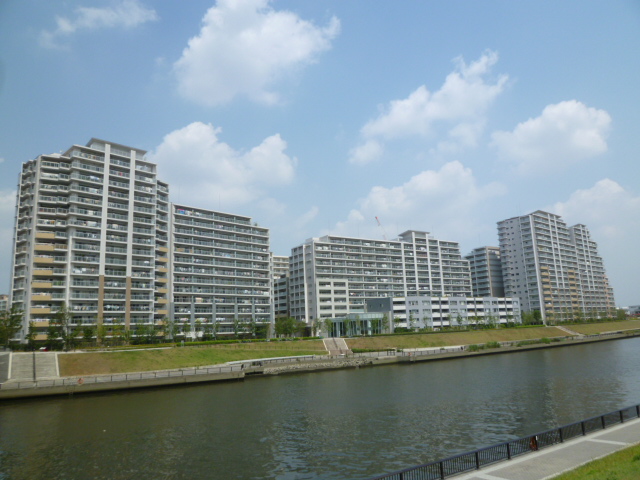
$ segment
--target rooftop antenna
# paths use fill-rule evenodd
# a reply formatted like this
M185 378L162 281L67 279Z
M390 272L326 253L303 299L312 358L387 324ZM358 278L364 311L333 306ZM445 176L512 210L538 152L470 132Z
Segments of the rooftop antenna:
M375 218L377 222L378 228L379 226L383 233L383 238L386 242L388 240L386 232L379 219L377 215Z

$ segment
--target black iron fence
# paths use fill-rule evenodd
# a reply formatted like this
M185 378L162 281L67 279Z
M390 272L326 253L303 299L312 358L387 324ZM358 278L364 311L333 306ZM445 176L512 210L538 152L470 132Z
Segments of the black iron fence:
M633 418L640 418L640 404L619 410L528 436L465 453L460 454L441 460L413 467L376 477L370 480L441 480L451 476L477 470L491 464L507 460L529 453L607 428Z

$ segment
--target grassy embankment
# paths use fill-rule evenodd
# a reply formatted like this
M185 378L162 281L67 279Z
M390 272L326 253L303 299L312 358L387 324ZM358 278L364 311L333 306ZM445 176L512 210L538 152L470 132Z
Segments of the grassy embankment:
M497 342L527 340L545 338L563 337L569 334L556 327L532 327L528 328L496 329L473 331L434 333L422 335L395 335L371 337L360 337L347 340L349 347L359 349L384 350L388 348L418 348L439 347L455 345L463 345L482 344L493 341ZM567 328L578 333L588 335L621 330L640 329L640 320L624 320L626 321L586 324L566 325Z
M567 325L566 327L572 330L585 335L589 335L621 330L635 329L640 328L640 320L626 320L626 321L585 324Z
M230 361L301 355L326 354L322 340L310 340L308 341L227 344L198 347L172 348L157 350L142 350L94 353L59 354L60 376L120 373L221 364ZM418 348L481 344L489 342L514 341L567 336L566 332L554 327L535 327L473 331L367 337L347 339L350 348L373 350L384 350L388 348ZM569 325L572 330L587 334L610 331L640 328L640 320L630 320L622 322L612 322L597 324Z
M636 445L612 454L601 459L593 461L578 468L554 478L554 480L637 480L640 476L640 445Z
M304 341L268 343L214 345L198 347L178 347L163 349L120 351L112 352L59 354L60 376L69 376L133 372L179 368L220 364L231 361L302 355L322 355L327 353L321 340Z

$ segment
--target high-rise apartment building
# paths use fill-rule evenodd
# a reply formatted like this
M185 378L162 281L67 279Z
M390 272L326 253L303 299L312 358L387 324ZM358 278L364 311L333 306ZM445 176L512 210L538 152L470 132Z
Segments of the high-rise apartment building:
M274 304L274 314L276 317L281 316L290 316L289 299L289 256L284 256L272 255L273 300Z
M73 328L105 326L107 335L116 325L134 332L140 327L154 326L173 318L181 329L195 332L194 323L221 322L221 333L228 329L234 319L270 322L269 245L268 230L252 225L249 218L172 205L169 201L169 185L156 177L156 165L146 160L146 151L92 138L86 145L74 145L63 154L42 155L24 164L19 179L17 196L15 242L12 271L11 300L25 311L25 321L18 338L24 338L30 321L36 329L36 339L43 340L51 320L63 303L68 307Z
M92 138L86 146L74 145L63 154L43 155L24 164L20 174L17 197L15 241L11 290L12 302L25 311L25 322L21 335L25 334L30 320L36 329L38 339L43 339L51 318L64 302L72 316L72 324L79 327L90 325L136 325L153 324L164 315L168 298L167 284L168 280L169 221L168 185L156 179L156 166L145 160L145 151Z
M472 281L473 293L474 297L504 297L504 289L500 251L499 247L491 246L475 248L471 253L465 256L465 259L469 261Z
M542 211L538 211L498 222L498 227L505 292L507 296L520 298L522 310L528 312L539 311L543 320L564 320L578 315L603 316L611 314L614 309L613 294L607 281L602 259L597 253L597 245L591 241L587 229L583 224L568 228L560 216Z
M1 295L0 296L0 312L3 311L5 311L9 309L9 296L5 294Z
M172 246L172 300L174 321L191 332L205 331L215 323L217 333L234 333L238 322L245 326L249 324L268 326L271 322L271 293L269 239L269 230L256 225L247 217L180 205L172 204L173 231Z
M580 308L587 315L593 316L594 313L605 312L611 312L615 307L614 295L606 274L602 257L598 255L597 244L591 238L587 227L581 223L569 228L570 238L576 249L576 260L578 265L577 278L580 290Z
M382 297L404 297L411 295L471 296L471 283L468 260L462 259L458 243L436 239L427 232L407 231L392 241L333 236L309 239L303 244L292 249L290 272L290 293L291 315L297 319L309 322L315 319L342 316L348 313L364 312L366 299Z

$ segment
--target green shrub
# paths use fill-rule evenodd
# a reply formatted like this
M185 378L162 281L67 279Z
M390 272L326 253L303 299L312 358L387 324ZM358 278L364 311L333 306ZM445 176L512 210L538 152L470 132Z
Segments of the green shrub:
M487 342L485 345L486 348L500 348L501 346L499 342L495 341L489 341L491 342Z

